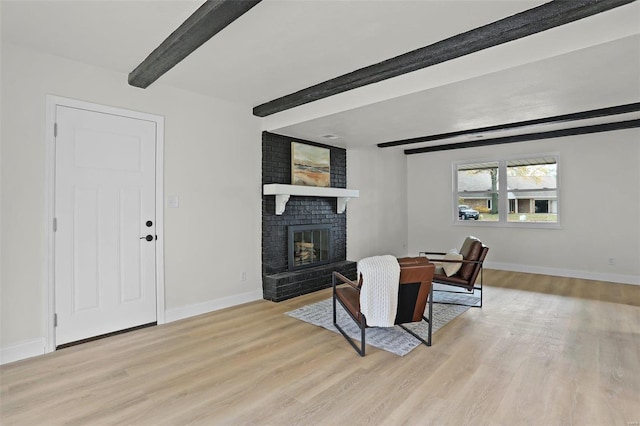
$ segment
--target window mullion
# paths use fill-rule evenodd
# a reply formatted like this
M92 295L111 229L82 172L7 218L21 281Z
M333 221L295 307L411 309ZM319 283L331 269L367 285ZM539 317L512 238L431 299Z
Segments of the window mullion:
M507 169L505 160L500 160L498 163L499 167L498 172L498 193L499 207L498 209L499 215L498 215L500 223L506 223L508 218L508 199L507 176Z

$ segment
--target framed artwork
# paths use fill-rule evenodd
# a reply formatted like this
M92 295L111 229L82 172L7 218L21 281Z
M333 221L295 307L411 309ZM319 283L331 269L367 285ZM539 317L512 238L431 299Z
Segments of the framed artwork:
M293 142L291 143L292 173L291 181L293 185L313 186L322 187L330 187L330 149Z

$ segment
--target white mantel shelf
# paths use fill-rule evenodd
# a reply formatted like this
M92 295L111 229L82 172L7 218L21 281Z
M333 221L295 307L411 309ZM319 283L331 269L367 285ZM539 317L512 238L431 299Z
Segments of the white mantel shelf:
M337 198L337 214L344 213L347 204L350 199L359 197L359 190L340 188L317 187L296 185L278 184L265 184L263 187L263 195L276 195L276 215L282 215L285 210L286 204L291 196L304 196L327 197L333 197Z

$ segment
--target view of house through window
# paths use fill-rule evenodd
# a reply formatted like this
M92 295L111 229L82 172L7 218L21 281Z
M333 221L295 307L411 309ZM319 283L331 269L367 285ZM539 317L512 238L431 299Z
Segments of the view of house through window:
M497 221L499 205L498 200L499 178L499 166L498 162L458 165L457 171L458 193L458 220L466 220Z
M457 220L473 220L482 222L553 223L558 223L558 165L557 156L539 156L541 157L512 160L505 160L457 165L454 172L457 191Z

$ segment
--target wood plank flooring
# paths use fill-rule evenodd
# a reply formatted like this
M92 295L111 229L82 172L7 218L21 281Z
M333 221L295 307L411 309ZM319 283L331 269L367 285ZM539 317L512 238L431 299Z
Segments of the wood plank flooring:
M420 346L403 358L369 346L366 357L361 359L341 336L285 316L284 312L331 296L329 289L280 303L259 301L181 321L111 337L0 367L0 424L5 425L345 425L518 425L640 425L640 286L627 285L500 271L486 270L484 308L472 308L434 334L433 347Z

